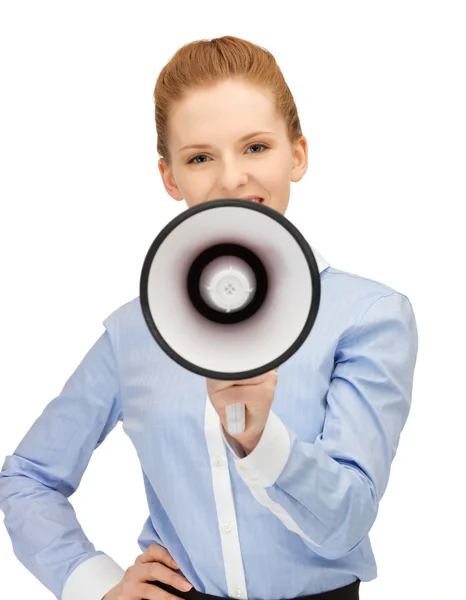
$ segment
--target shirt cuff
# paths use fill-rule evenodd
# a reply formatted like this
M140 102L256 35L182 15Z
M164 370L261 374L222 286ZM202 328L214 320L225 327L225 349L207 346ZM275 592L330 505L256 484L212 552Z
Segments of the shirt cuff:
M63 588L61 600L100 600L114 587L120 582L125 574L125 571L111 558L105 554L99 554L81 563L72 572L66 581Z
M262 435L257 446L250 454L243 458L239 458L235 459L235 464L237 471L246 484L253 486L268 487L273 486L281 474L289 458L290 454L291 441L289 432L283 423L276 414L270 411L268 419Z

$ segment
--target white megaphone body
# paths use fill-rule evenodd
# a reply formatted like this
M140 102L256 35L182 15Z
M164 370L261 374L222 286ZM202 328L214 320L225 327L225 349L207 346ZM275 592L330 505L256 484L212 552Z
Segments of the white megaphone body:
M151 334L168 356L190 371L209 378L221 380L240 380L252 378L274 369L291 357L302 345L312 329L320 304L320 275L312 249L297 228L279 212L259 203L241 199L218 199L189 208L169 222L154 240L145 258L140 279L140 298L143 315ZM232 434L243 433L245 424L244 404L235 404L226 408L228 430Z

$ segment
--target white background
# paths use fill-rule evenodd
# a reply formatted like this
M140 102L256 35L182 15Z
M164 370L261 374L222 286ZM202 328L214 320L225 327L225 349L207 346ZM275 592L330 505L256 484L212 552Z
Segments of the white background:
M152 93L159 71L181 45L196 39L236 34L268 48L275 55L293 92L310 148L310 169L300 184L292 184L289 218L334 267L383 282L407 295L414 306L419 332L419 350L411 412L371 536L380 576L361 588L362 600L465 598L464 383L465 166L466 162L465 19L463 2L398 1L244 2L3 2L0 15L0 157L1 381L0 460L9 455L103 330L102 321L114 309L138 295L141 264L154 237L167 222L187 207L173 201L163 189L158 171ZM86 535L126 569L140 552L135 540L148 514L136 451L118 426L93 456L80 487L71 499ZM0 528L0 597L49 599L52 595L16 560L5 527Z

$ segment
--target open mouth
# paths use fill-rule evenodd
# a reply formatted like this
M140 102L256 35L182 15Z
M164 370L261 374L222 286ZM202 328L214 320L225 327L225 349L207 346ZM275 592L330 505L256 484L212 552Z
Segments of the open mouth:
M245 200L251 201L253 202L264 203L264 199L261 197L248 197L250 198L245 198Z

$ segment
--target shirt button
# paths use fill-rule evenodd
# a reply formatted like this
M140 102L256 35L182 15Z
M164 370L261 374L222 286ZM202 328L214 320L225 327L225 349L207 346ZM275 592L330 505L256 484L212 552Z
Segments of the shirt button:
M236 598L240 598L242 595L242 591L238 588L236 589L235 590L235 596Z
M231 524L227 524L225 525L225 529L227 532L231 532L233 527L232 526Z
M248 467L246 465L242 464L240 464L239 467L242 471L247 471L248 469Z
M221 466L223 463L223 458L221 456L217 456L214 462L216 466Z

